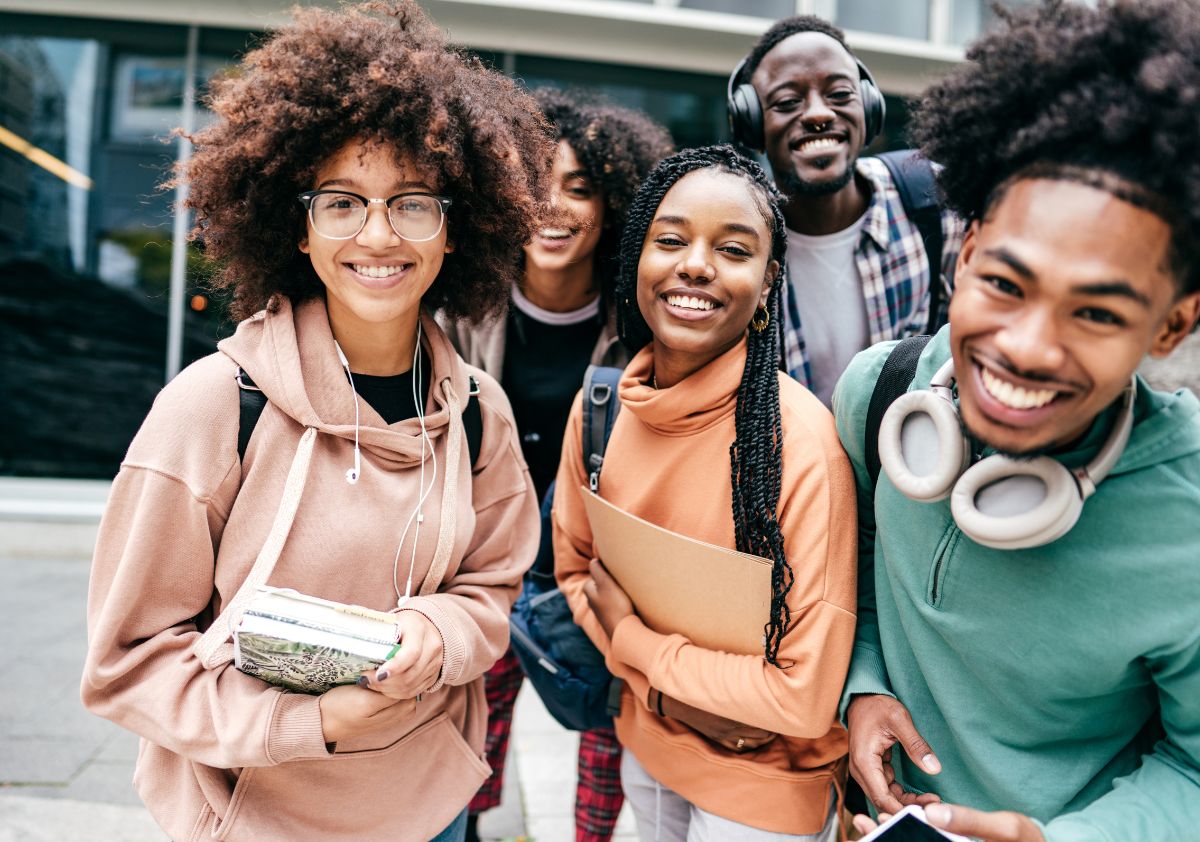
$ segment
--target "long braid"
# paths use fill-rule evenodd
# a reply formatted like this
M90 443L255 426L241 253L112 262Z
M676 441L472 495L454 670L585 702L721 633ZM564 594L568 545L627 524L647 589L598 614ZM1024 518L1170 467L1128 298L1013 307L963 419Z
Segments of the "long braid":
M637 271L644 240L657 209L669 189L683 176L698 169L711 168L743 177L759 196L762 211L772 235L772 257L782 267L767 297L768 329L749 331L746 362L737 395L735 411L735 439L730 448L732 507L736 549L772 560L772 593L769 620L764 629L764 654L768 662L779 667L778 649L792 619L786 599L795 578L787 559L777 513L782 481L782 437L778 377L781 364L780 299L786 254L786 230L779 206L780 196L760 166L725 145L686 150L663 160L644 181L629 210L621 244L621 268L617 283L617 312L620 337L632 353L638 351L653 338L637 304Z

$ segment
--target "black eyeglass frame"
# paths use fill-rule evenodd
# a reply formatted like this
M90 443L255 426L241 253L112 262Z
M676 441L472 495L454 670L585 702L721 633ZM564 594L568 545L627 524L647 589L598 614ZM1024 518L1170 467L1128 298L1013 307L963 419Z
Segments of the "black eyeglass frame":
M452 203L451 198L424 191L412 191L395 194L385 199L365 197L352 191L335 189L317 189L303 192L296 197L306 209L310 224L318 235L333 240L348 240L357 237L365 227L368 217L367 212L371 204L384 204L389 225L397 236L409 242L426 242L435 238L441 233L449 209ZM313 218L313 203L317 196L329 194L350 196L363 202L364 210L362 222L355 232L345 237L331 237L319 231ZM441 213L441 218L437 230L428 237L417 239L406 236L400 233L392 219L389 206L396 199L417 196L432 198L437 202Z

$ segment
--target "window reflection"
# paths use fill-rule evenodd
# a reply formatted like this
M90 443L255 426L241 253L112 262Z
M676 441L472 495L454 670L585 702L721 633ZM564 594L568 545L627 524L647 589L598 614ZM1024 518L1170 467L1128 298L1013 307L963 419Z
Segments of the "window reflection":
M846 29L924 40L929 37L929 0L841 0L837 3L836 24Z

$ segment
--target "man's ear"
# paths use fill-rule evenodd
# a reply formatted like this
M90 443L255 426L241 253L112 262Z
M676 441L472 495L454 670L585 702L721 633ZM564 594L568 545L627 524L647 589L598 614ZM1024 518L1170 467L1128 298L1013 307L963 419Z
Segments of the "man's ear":
M306 234L299 242L298 247L301 252L306 254L310 253L309 241Z
M768 298L773 287L779 282L781 266L777 260L771 260L768 264L764 277L764 281L760 296L760 301L759 306L765 307Z
M1171 354L1193 329L1200 318L1200 291L1182 297L1173 304L1166 318L1154 337L1149 353L1152 358L1162 358Z
M962 245L957 258L955 267L954 276L955 279L961 277L964 267L970 262L977 244L977 240L980 224L978 220L974 220L965 231Z
M445 245L444 250L445 254L453 253L456 247L454 242L448 238Z

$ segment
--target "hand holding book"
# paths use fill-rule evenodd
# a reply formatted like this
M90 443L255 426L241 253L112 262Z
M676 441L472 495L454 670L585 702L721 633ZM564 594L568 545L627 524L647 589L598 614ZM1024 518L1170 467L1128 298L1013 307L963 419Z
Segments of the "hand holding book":
M416 610L401 610L396 617L399 630L399 651L376 670L364 672L369 687L394 700L411 699L426 691L437 683L442 668L444 649L440 633L430 620Z
M592 580L584 585L584 594L591 609L610 641L617 626L624 618L635 613L633 604L629 597L604 566L600 559L592 559L588 565Z
M319 700L323 737L325 743L333 743L354 738L397 725L413 713L416 703L415 699L397 700L368 689L351 684L334 687L320 696Z
M368 608L329 601L289 590L262 586L251 601L234 632L235 666L244 672L293 691L322 695L336 686L359 683L393 700L411 699L437 684L443 661L443 645L440 633L430 620L417 611L381 612Z

